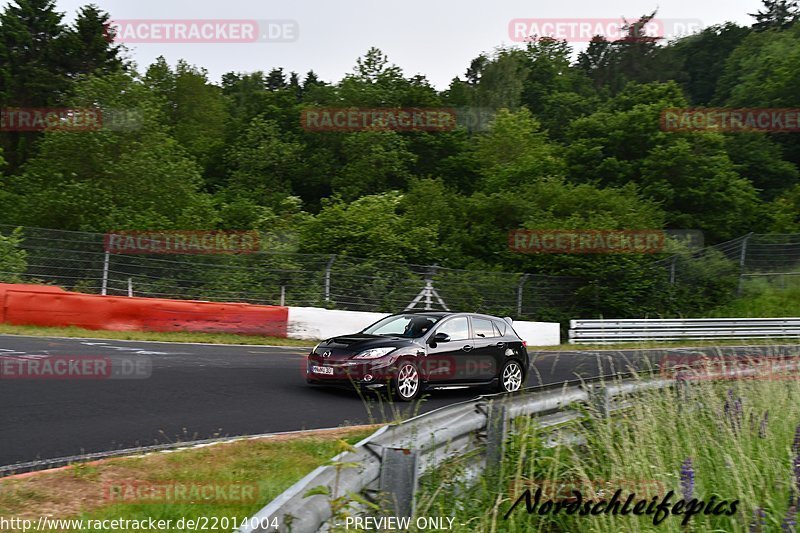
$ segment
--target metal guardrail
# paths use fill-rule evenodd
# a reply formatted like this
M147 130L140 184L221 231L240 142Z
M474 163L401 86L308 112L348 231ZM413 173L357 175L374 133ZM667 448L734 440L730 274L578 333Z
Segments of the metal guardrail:
M568 407L592 405L604 416L626 407L628 403L617 401L618 397L648 389L669 387L675 382L671 379L653 379L646 381L635 379L620 380L618 375L526 389L518 393L482 396L473 400L443 407L400 423L386 426L355 445L352 451L345 452L333 458L328 466L319 467L307 475L258 512L239 531L243 533L270 532L313 533L326 530L332 517L331 500L336 497L356 494L378 503L393 516L409 516L413 514L414 494L419 476L436 468L449 459L472 452L483 451L472 464L473 476L497 466L502 459L508 421L521 416L537 415L537 425L541 428L553 428L579 420L583 415L579 410ZM333 493L308 495L310 490L325 486ZM555 446L565 439L550 437L546 445ZM337 468L336 464L352 466Z
M609 416L631 405L625 396L687 383L687 376L696 370L674 368L670 376L644 380L619 374L526 389L517 393L486 396L441 408L397 424L386 426L357 444L354 448L333 458L329 465L316 468L257 513L240 529L240 533L276 532L287 533L314 533L328 530L332 516L331 499L358 495L378 504L391 516L413 516L417 479L452 458L479 451L470 465L473 479L482 473L493 475L502 461L509 420L523 416L537 415L537 427L554 430L544 445L553 446L569 441L581 443L581 438L562 426L581 420L586 415L577 408L591 405L600 416ZM727 369L717 367L698 376L702 379L730 379L734 377L751 377L764 370L756 366L734 367ZM800 372L800 357L776 358L769 367L770 372L784 371ZM365 509L351 499L350 510ZM308 492L324 486L329 494Z
M627 341L642 341L653 340L662 341L688 339L711 339L800 338L800 318L710 318L706 319L656 319L570 320L569 343L609 343Z

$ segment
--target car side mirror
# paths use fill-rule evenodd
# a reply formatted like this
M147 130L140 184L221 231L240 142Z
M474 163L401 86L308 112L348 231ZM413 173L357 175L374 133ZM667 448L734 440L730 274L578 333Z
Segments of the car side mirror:
M450 336L443 332L439 332L434 334L434 335L430 340L430 344L435 344L441 342L449 342L450 340Z

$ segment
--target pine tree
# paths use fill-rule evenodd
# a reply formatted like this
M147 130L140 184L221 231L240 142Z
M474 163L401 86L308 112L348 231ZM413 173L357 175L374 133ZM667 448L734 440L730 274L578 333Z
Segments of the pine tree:
M70 69L73 76L98 72L106 73L114 71L124 66L120 57L121 46L113 44L113 35L109 29L110 16L93 5L82 7L74 24L68 33Z
M787 29L800 18L800 11L797 0L763 0L763 10L749 15L755 18L756 22L752 26L755 31L762 31L772 29Z

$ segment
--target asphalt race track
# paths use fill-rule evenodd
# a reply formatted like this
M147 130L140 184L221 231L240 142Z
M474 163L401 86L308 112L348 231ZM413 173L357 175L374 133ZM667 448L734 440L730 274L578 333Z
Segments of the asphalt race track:
M389 404L371 396L364 399L352 392L308 387L305 382L304 348L210 345L83 339L73 339L0 335L0 357L35 358L43 355L94 356L111 359L116 367L141 363L149 376L138 375L136 379L55 380L49 379L0 379L0 466L94 452L200 439L383 422L397 418L398 410L405 414L425 411L472 398L482 391L465 389L434 391L414 404ZM535 371L530 373L527 385L548 384L625 370L626 361L642 361L642 352L534 352ZM668 350L679 354L687 350Z

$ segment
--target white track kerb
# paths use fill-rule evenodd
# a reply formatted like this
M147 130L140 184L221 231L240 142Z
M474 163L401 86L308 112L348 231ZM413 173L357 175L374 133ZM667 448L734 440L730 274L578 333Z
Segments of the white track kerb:
M360 331L389 314L379 313L331 310L321 308L299 307L288 307L288 314L287 337L305 340L319 340ZM514 321L513 328L529 346L548 346L560 344L560 327L558 323Z

